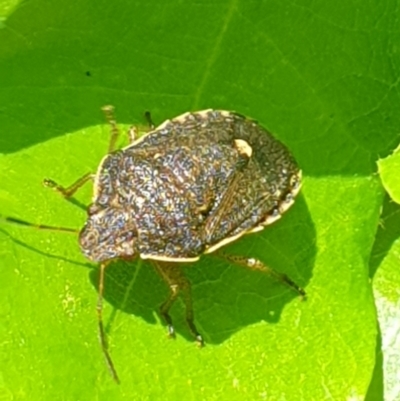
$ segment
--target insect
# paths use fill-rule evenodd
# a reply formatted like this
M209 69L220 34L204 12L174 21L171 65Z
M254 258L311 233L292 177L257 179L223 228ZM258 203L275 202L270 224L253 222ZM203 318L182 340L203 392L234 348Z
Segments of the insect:
M138 139L134 126L128 131L130 144L122 149L115 149L119 133L113 113L113 107L107 106L103 108L111 128L109 149L95 173L87 173L70 186L64 187L49 178L43 183L68 198L87 182L94 179L92 204L87 208L87 220L81 230L30 223L11 217L2 217L6 221L43 229L67 231L79 234L79 244L82 252L89 260L100 264L97 312L101 346L113 378L120 382L108 349L102 316L105 268L116 259L133 260L139 257L151 260L156 270L169 286L170 294L160 308L160 313L167 326L169 335L173 337L175 333L169 310L180 295L186 307L186 321L189 329L199 345L203 345L203 339L195 325L192 304L190 283L181 270L182 264L199 260L203 254L213 253L236 264L271 275L286 284L304 298L305 291L284 274L276 272L257 259L226 254L220 248L246 234L260 231L278 219L292 205L301 185L301 171L288 149L256 122L234 112L210 109L181 115L155 128L148 113L146 114L151 130Z

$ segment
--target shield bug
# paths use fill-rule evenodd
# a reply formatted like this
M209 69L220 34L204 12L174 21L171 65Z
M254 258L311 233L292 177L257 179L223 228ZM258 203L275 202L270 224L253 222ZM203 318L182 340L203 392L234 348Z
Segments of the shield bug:
M168 328L169 336L175 336L169 310L178 296L182 296L186 310L186 320L190 331L200 346L204 341L195 326L189 282L181 271L182 263L196 262L204 254L213 253L236 264L271 275L286 284L299 294L305 297L305 292L286 275L276 272L257 259L225 254L220 248L246 234L260 231L278 219L292 205L301 185L301 171L287 148L256 122L234 112L210 109L181 115L155 128L147 114L151 130L138 139L135 127L129 130L130 145L118 150L116 144L119 133L111 105L103 108L111 128L109 149L95 173L85 174L69 187L64 187L49 179L44 180L44 184L68 198L90 179L94 180L93 200L87 211L87 220L79 234L79 244L82 252L90 260L100 264L97 313L101 346L114 380L119 380L108 350L102 315L102 306L105 268L116 259L133 260L139 257L151 260L156 270L169 286L170 294L160 308L160 313ZM78 232L74 229L32 224L15 218L5 217L7 221L45 229Z

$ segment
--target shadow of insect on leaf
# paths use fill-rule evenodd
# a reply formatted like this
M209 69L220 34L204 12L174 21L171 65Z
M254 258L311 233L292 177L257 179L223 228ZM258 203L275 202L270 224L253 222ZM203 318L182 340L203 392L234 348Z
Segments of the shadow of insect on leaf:
M291 300L296 297L296 293L285 286L277 285L276 281L263 274L253 274L247 270L212 255L202 255L200 260L193 263L181 264L182 270L191 283L196 321L206 343L219 344L244 327L262 321L277 323L284 306ZM306 283L314 262L315 252L315 232L309 221L308 212L304 199L300 196L297 202L296 213L290 213L281 224L255 236L247 236L227 246L227 253L258 256L281 271L288 271L295 277L302 277ZM134 262L116 261L106 269L104 289L104 298L118 310L141 317L149 323L155 323L154 313L167 295L167 288L149 262L140 259ZM189 341L192 337L186 326L183 316L183 303L180 302L170 310L173 317L175 330ZM94 269L90 274L90 279L94 287L98 289L99 271ZM108 331L112 325L114 313L107 323Z
M7 231L0 228L0 232L4 234L7 237L14 243L32 252L34 252L46 258L58 260L82 267L84 267L93 270L93 265L89 263L82 263L65 257L61 255L56 255L46 252L44 252L40 249L20 240L7 232ZM4 219L12 223L20 224L21 220L17 219L12 219L5 217L0 216L0 218ZM26 226L25 222L22 224ZM33 226L30 223L29 226Z
M199 345L203 345L203 338L195 324L190 281L194 282L194 291L203 286L195 272L212 274L213 265L219 265L231 274L231 264L258 271L283 283L295 293L305 298L305 291L286 275L270 268L254 255L248 255L247 251L234 255L221 250L222 247L235 248L234 242L245 234L257 232L279 219L292 205L301 185L301 172L289 150L256 122L233 112L211 109L182 115L167 121L155 128L148 113L146 115L151 131L138 139L136 129L132 127L128 132L130 144L119 150L115 149L119 133L110 105L103 108L111 128L111 135L108 152L101 162L95 174L87 173L67 188L50 179L45 179L43 183L68 199L89 180L94 179L93 203L87 208L88 217L84 227L79 232L79 243L82 252L90 261L100 263L97 278L99 295L97 309L101 346L112 376L119 383L119 378L109 354L102 314L103 296L120 309L143 316L148 321L152 321L151 309L154 305L157 285L152 288L147 309L137 297L141 289L147 286L141 280L153 279L142 265L152 264L159 275L168 285L169 294L161 305L160 314L167 325L169 335L174 338L176 330L169 311L179 297L184 303L186 326ZM227 308L222 308L222 326L210 326L200 315L198 320L212 342L222 341L226 333L233 332L239 328L243 319L228 319ZM78 233L78 230L30 223L11 217L2 217L9 222L44 229ZM217 291L227 295L226 303L235 292L235 280L229 279L229 291L223 289L227 282L226 278L219 280ZM247 288L251 293L258 286L261 299L266 291L254 283ZM189 269L194 276L191 281L182 273ZM251 324L255 313L250 313L245 321ZM246 284L243 271L238 282ZM268 316L263 313L259 317L268 320ZM197 261L191 269L184 268ZM124 263L136 260L140 263ZM238 290L246 291L246 285ZM214 258L202 255L213 254Z

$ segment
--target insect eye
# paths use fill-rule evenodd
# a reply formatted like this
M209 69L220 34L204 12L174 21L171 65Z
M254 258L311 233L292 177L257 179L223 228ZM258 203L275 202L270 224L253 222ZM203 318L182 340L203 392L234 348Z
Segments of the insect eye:
M90 224L88 222L83 228L80 233L79 237L79 241L82 249L85 254L88 254L93 251L94 247L95 249L99 243L99 233L97 229Z
M102 208L98 205L93 203L94 204L89 205L87 211L88 215L91 216L98 213Z

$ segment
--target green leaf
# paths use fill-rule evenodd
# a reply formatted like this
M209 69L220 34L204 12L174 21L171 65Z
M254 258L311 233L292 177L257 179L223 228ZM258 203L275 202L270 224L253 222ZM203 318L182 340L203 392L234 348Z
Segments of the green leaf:
M386 158L378 160L378 167L379 173L381 177L382 183L386 190L394 201L400 204L400 182L399 178L400 168L400 145L391 155Z
M313 366L303 387L304 396L323 395L313 386L322 377L341 384L339 388L361 393L372 364L375 330L374 311L364 263L374 235L381 197L378 180L370 178L305 178L303 197L298 200L297 207L263 234L249 236L227 248L229 252L259 257L278 270L285 272L302 285L307 286L308 301L302 302L288 289L268 278L219 261L210 256L186 271L193 284L193 294L197 323L209 345L203 350L196 349L183 322L183 309L173 308L179 337L176 342L168 341L154 312L167 295L166 288L147 263L128 264L118 263L107 268L106 298L114 309L106 308L112 317L108 323L113 356L124 386L139 394L148 389L149 394L172 399L194 386L204 387L211 392L217 387L226 394L256 393L262 389L270 394L281 392L288 394L301 382L304 366ZM21 369L26 374L34 367L34 382L47 383L45 392L55 397L60 385L56 377L74 377L78 386L100 380L99 394L107 389L116 395L120 391L109 379L97 344L95 313L97 275L80 254L75 234L42 231L12 225L3 227L2 282L7 283L4 293L12 319L7 321L9 355L17 355L6 373L12 385L18 386ZM3 195L1 201L4 213L36 222L79 228L86 217L79 204L90 202L89 187L81 192L73 205L39 184L49 174L61 182L72 182L76 176L95 169L107 144L107 131L94 127L43 143L1 158ZM363 326L363 336L348 329L350 324ZM245 385L254 377L258 378L260 388ZM338 364L346 366L346 375L333 367ZM32 387L33 395L43 396L39 389ZM150 385L147 378L155 375L158 379ZM333 360L332 367L324 365L324 360ZM355 377L351 383L345 382L348 375ZM315 348L315 341L324 343Z
M98 344L96 310L98 271L81 255L75 234L45 231L8 224L0 225L0 321L0 398L7 400L133 400L217 400L363 400L367 392L371 400L382 400L400 364L384 365L375 352L389 355L394 350L379 347L378 326L384 346L389 328L380 310L377 322L374 299L397 305L396 280L389 295L380 283L392 274L396 264L384 265L397 251L377 231L385 193L375 172L377 160L391 153L399 141L400 103L397 86L399 72L397 4L390 0L332 2L287 1L251 2L238 0L229 2L114 2L83 0L78 2L33 0L15 7L0 26L0 214L44 224L81 228L86 218L84 207L92 201L89 183L78 193L75 202L68 202L40 184L46 176L66 186L88 171L95 171L106 150L109 135L99 108L107 103L116 106L117 120L125 129L132 124L143 123L143 112L150 109L156 124L187 111L212 107L236 111L258 120L290 148L303 169L304 181L301 195L282 219L261 233L250 235L226 247L228 253L258 257L276 270L285 273L306 289L308 298L304 303L289 289L267 277L209 256L184 270L192 285L196 323L208 345L197 350L185 324L181 302L171 310L178 336L170 342L156 311L169 292L148 262L111 264L106 270L104 315L112 357L122 381L119 387L110 379ZM0 10L11 10L10 2L0 2ZM393 232L389 242L397 245L399 234ZM370 262L374 286L373 293L369 277ZM383 248L379 262L372 257Z
M400 362L399 342L400 302L400 272L399 268L400 260L400 206L386 197L383 207L382 215L371 257L371 277L373 277L373 287L380 328L378 342L379 347L376 352L378 364L376 366L368 400L380 399L376 395L384 390L386 400L397 400L400 390L398 377Z

